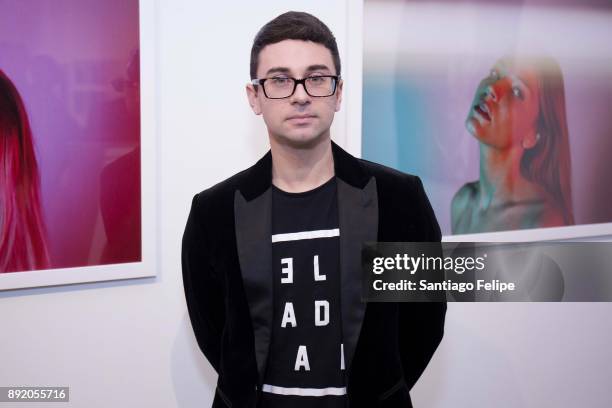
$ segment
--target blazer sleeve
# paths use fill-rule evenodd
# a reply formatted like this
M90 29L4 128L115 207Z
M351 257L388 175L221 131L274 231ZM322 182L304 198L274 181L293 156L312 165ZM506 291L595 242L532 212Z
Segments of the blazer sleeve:
M411 389L420 377L431 359L443 337L446 308L446 302L399 302L399 340L402 365L407 385ZM414 239L423 242L441 242L441 231L432 208L424 190L422 183L418 177L414 177L414 184L410 195L407 199L418 202L419 227L416 232L419 236Z
M187 308L196 339L200 349L216 371L219 372L220 349L221 339L225 318L224 313L224 290L219 278L213 269L210 257L210 247L206 242L203 225L200 220L201 216L200 197L197 193L193 199L182 241L182 272Z

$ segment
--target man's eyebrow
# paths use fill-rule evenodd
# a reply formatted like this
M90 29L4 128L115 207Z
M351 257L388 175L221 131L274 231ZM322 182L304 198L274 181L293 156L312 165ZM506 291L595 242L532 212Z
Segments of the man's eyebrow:
M321 64L315 64L317 65L312 65L307 68L306 71L309 72L313 71L322 70L331 71L330 68L325 65Z
M290 69L285 67L272 67L274 68L270 68L266 73L266 76L276 73L290 73Z
M290 69L286 67L272 67L274 68L270 68L266 73L266 76L268 76L275 73L282 73L287 74L292 73ZM316 65L311 65L306 68L305 72L310 72L319 70L330 71L331 73L331 69L327 66L323 64L314 64Z

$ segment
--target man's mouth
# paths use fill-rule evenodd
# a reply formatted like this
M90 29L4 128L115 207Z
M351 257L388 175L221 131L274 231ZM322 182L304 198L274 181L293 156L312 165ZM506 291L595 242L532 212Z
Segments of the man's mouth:
M304 120L314 118L317 116L310 114L300 114L298 115L293 115L287 118L287 120Z
M474 106L474 111L478 113L483 119L487 121L491 121L491 114L489 109L485 102L484 101Z

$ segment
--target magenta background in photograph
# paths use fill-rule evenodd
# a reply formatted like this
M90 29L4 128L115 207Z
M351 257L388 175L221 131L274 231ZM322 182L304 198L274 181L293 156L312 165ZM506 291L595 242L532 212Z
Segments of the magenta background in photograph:
M12 80L23 98L30 119L41 178L41 198L47 233L52 268L141 261L140 132L139 63L139 23L138 0L1 0L0 5L0 67Z

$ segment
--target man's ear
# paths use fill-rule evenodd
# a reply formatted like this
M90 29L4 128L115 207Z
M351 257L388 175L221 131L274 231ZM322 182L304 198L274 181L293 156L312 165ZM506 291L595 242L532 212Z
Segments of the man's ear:
M342 100L343 80L341 79L340 79L337 85L336 92L336 103L335 110L337 113L340 109Z
M249 83L249 84L246 85L246 91L248 100L251 107L251 108L256 115L260 115L261 114L261 110L260 101L258 97L257 90L255 85Z

